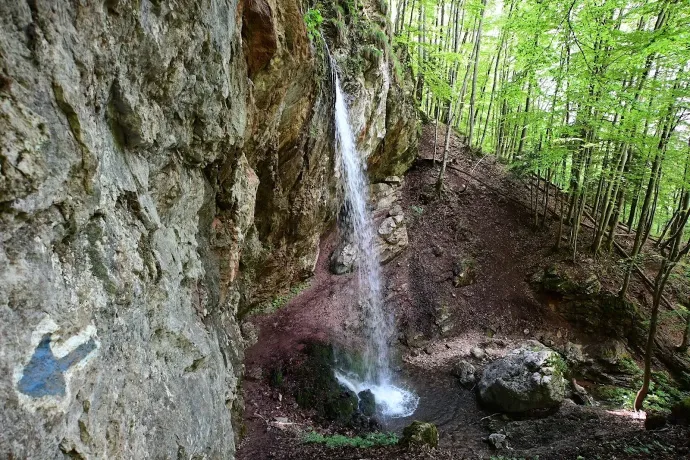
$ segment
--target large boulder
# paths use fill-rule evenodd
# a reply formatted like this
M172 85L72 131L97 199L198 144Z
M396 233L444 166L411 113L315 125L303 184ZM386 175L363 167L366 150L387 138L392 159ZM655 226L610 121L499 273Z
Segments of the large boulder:
M492 363L485 368L481 379L478 385L480 398L483 403L509 413L517 413L559 406L565 397L566 389L566 381L564 375L567 366L558 353L535 341L530 341L501 359Z

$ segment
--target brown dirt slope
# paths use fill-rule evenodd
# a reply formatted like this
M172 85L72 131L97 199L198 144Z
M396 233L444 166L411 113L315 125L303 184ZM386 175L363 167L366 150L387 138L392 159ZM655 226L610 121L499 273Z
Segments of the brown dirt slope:
M433 125L425 129L416 166L406 175L403 196L410 246L405 253L384 267L386 307L395 312L400 333L396 345L401 358L400 375L416 388L423 400L416 416L438 422L441 435L441 448L429 451L408 451L397 448L355 449L302 444L303 432L312 429L325 433L336 431L297 406L289 391L292 367L302 361L304 345L312 340L333 341L357 347L357 325L349 307L356 294L355 275L333 276L326 267L336 236L332 233L322 244L320 260L309 288L274 313L254 316L251 320L259 329L258 342L246 352L246 378L243 384L245 434L238 451L238 459L451 459L492 457L556 459L597 458L687 458L690 445L688 431L677 427L645 432L642 421L627 412L565 405L557 412L540 419L505 420L477 406L473 393L456 385L447 372L459 358L471 359L469 350L477 345L487 349L499 342L493 356L499 356L524 339L532 337L557 347L568 341L586 345L605 339L567 323L554 303L535 294L528 281L534 272L554 263L568 264L568 253L552 251L558 223L554 217L542 228L535 228L529 209L529 189L492 158L470 155L459 137L454 136L444 195L436 197L433 186L439 170L428 161L433 155ZM585 250L570 268L577 276L596 272L604 289L615 291L620 283L621 270L614 254L593 259ZM507 433L512 451L492 452L482 439L499 428ZM671 341L678 340L679 320L672 314L663 315L661 334ZM474 272L474 282L466 286L455 286L454 280L460 268ZM269 385L271 370L279 368L286 381L279 389ZM633 299L646 294L644 286L636 279L630 288Z

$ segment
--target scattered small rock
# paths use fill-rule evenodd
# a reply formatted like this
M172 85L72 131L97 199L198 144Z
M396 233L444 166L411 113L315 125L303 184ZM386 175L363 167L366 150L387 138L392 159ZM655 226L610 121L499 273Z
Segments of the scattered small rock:
M258 381L262 379L263 377L263 370L261 367L257 366L251 366L246 370L245 374L245 378L248 380Z
M476 381L476 369L472 364L465 360L461 360L455 365L451 371L451 374L458 378L458 382L465 387L470 387L474 385Z
M391 217L402 216L404 215L402 207L398 204L395 204L389 211L388 215Z
M497 450L502 449L506 447L506 435L499 433L494 433L489 436L488 441L491 446L495 449Z
M436 245L435 244L432 248L432 253L437 257L439 257L443 255L443 250L440 246Z
M478 360L482 360L486 358L486 352L480 348L476 347L473 347L470 351L471 356Z

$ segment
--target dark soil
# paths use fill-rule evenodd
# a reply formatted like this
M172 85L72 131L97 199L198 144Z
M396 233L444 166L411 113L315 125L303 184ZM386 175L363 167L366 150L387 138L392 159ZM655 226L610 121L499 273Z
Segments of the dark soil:
M421 400L417 413L408 419L391 421L386 429L398 431L413 418L437 423L440 433L440 447L433 450L406 450L395 447L362 449L325 447L301 442L305 431L353 433L345 429L329 425L296 405L291 389L295 385L293 369L303 360L306 344L317 341L358 349L358 320L351 300L356 298L356 275L330 275L327 261L336 241L335 231L323 241L317 269L309 288L276 312L250 318L260 331L258 342L246 352L246 377L243 383L245 433L238 449L238 459L451 459L492 457L553 459L600 458L688 458L690 439L687 429L667 427L657 431L645 431L643 421L630 411L578 406L568 403L555 413L541 418L509 420L480 408L471 389L462 389L449 374L450 367L461 358L470 360L470 349L478 345L497 358L525 339L535 338L556 347L568 341L586 345L603 340L567 322L558 312L558 301L536 294L529 282L532 274L553 263L567 264L575 273L596 273L604 289L616 291L622 274L615 254L592 258L584 248L575 265L567 251L553 251L559 223L553 216L537 228L529 208L529 189L491 157L472 156L455 135L443 194L439 199L433 190L439 168L432 165L434 126L426 128L421 142L419 160L405 178L403 201L410 243L408 250L384 267L386 307L395 312L400 333L397 349L400 359L399 377L418 392ZM483 440L501 429L508 437L509 450L494 453ZM660 334L676 342L680 321L671 315L664 315ZM453 286L458 267L472 267L474 282L466 286ZM646 288L636 278L630 287L633 299L647 294ZM276 387L275 375L282 379Z

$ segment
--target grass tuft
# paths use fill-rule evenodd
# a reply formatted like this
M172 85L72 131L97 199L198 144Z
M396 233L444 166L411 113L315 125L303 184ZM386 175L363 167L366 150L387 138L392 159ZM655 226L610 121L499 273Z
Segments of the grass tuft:
M305 443L322 444L330 448L346 447L363 448L367 448L381 446L389 446L397 444L398 440L398 436L393 433L372 433L362 436L350 437L338 434L334 435L324 435L314 432L310 432L304 436L303 441Z

